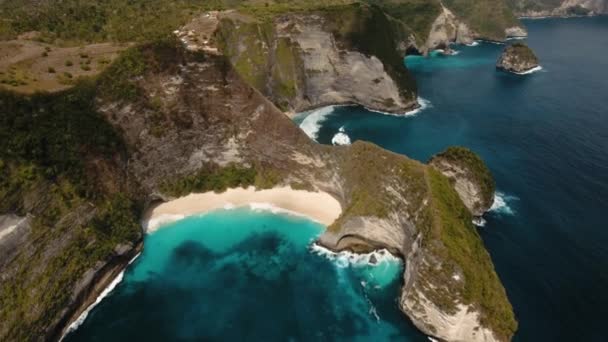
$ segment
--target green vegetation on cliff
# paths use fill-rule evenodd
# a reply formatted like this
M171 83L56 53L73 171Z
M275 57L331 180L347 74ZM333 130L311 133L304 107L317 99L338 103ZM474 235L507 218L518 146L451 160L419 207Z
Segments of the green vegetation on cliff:
M516 42L506 47L504 53L509 54L516 56L523 61L538 64L538 57L534 54L533 50L524 43Z
M279 37L276 28L280 16L285 8L281 6L281 10L270 11L257 20L253 17L241 18L222 18L217 34L218 42L221 51L229 57L235 68L246 81L268 97L283 110L288 109L288 104L292 103L298 94L298 89L303 89L306 76L316 70L305 70L301 57L307 53L288 37ZM367 56L375 56L383 63L387 72L397 84L404 98L411 98L416 92L415 81L404 66L403 59L404 51L400 51L400 43L406 40L411 31L400 21L389 16L378 7L362 3L341 4L332 2L323 6L312 6L296 7L295 13L303 13L314 14L323 18L324 31L331 33L340 49L359 52Z
M431 29L433 23L440 14L442 10L440 1L436 0L368 0L368 2L377 5L392 17L399 21L408 28L411 33L416 37L416 42L421 45L425 43Z
M61 1L45 0L41 1L29 0L13 0L0 2L0 39L14 38L18 34L30 31L37 31L41 33L41 39L48 42L59 40L70 43L83 42L116 41L147 41L165 37L177 28L184 24L196 13L202 10L223 7L223 1L219 0L200 1L192 0L167 1L161 0L111 0L99 1L65 0Z
M47 330L67 307L75 283L100 260L107 260L115 255L114 248L120 244L135 244L142 237L138 219L141 209L133 185L128 182L124 171L128 150L120 135L95 109L95 97L103 84L90 80L81 80L70 90L52 94L39 93L29 96L0 91L0 100L0 214L12 213L29 214L31 228L26 243L5 265L6 280L0 281L0 319L3 323L0 329L0 339L18 341L37 340L44 336L48 338L57 332ZM119 74L104 75L120 82Z
M462 19L466 23L484 39L503 41L506 38L505 29L511 27L519 25L519 22L505 2L501 0L444 0L444 5L453 11L455 15Z
M404 35L402 28L377 7L358 4L342 7L336 7L326 10L323 14L327 19L326 24L329 31L333 33L337 40L350 49L369 55L373 55L382 61L388 73L397 83L403 92L410 91L415 94L416 90L415 80L404 67L403 54L399 52L398 42Z
M496 188L495 182L490 171L486 165L477 154L466 148L455 146L453 147L449 147L444 151L434 156L428 163L432 163L435 160L445 160L452 164L458 165L468 171L475 184L479 184L481 188L482 202L490 206L492 202Z
M190 175L186 176L179 179L170 181L161 186L161 190L169 195L177 197L187 195L191 193L200 193L210 191L220 192L226 190L227 188L246 187L254 184L256 179L256 170L253 168L243 168L235 165L231 165L222 168L216 165L209 165Z
M447 179L436 170L428 167L426 175L431 195L431 203L429 215L432 223L425 238L431 249L444 260L451 260L453 264L444 265L438 270L434 269L426 272L426 276L437 277L443 280L434 283L446 284L450 288L448 292L443 292L439 289L429 289L428 296L440 296L434 300L439 303L444 303L444 310L453 311L457 302L449 300L457 298L481 310L480 322L496 333L498 338L502 341L510 340L517 328L517 323L504 289L495 271L490 257L484 246L480 236L471 222L472 217ZM461 272L464 276L464 287L460 283L454 282L451 278L455 272Z

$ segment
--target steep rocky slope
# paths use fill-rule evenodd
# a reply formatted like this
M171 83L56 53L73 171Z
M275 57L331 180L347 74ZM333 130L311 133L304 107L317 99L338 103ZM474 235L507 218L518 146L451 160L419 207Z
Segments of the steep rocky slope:
M288 112L297 112L316 107L334 104L359 104L375 110L396 113L404 113L416 107L416 89L414 81L402 64L403 55L398 52L398 38L404 35L403 28L391 20L378 8L356 3L297 13L281 14L265 20L233 13L221 13L217 36L220 51L229 56L234 66L248 82L270 99L280 108Z
M462 43L467 44L471 43L476 39L502 41L509 37L520 36L526 36L527 32L521 23L514 16L504 1L486 1L452 0L447 1L431 0L376 0L372 2L379 6L391 16L400 22L406 27L411 29L407 40L402 41L402 45L411 51L416 51L425 54L434 49L445 49L452 43Z
M510 7L511 7L517 16L531 17L564 16L587 15L593 15L608 14L608 1L604 0L509 0Z
M57 338L67 322L78 314L99 292L100 288L140 249L141 231L136 222L145 204L175 194L253 184L260 188L282 185L326 191L340 201L344 211L319 242L330 248L362 251L385 247L406 259L406 270L400 303L403 311L424 333L448 340L509 340L517 326L509 301L465 207L445 176L422 164L362 141L346 147L328 147L311 142L281 111L243 80L225 57L187 51L173 43L159 43L130 50L106 71L95 84L81 83L71 91L35 98L3 93L2 130L2 213L32 217L28 227L14 229L8 236L12 241L3 252L12 256L2 265L0 322L0 340L38 340ZM53 135L58 124L75 136Z
M495 189L495 184L492 176L489 170L478 156L466 148L458 147L451 147L446 150L436 155L429 161L429 165L436 169L448 178L464 204L473 216L482 216L493 204Z

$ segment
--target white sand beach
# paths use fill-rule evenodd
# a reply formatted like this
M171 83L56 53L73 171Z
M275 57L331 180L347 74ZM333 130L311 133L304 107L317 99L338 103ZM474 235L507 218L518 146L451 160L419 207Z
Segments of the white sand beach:
M289 187L283 187L256 191L255 187L229 189L222 193L208 192L191 194L153 207L145 214L142 224L147 233L152 233L162 226L185 217L224 208L228 208L250 206L254 209L265 209L278 212L285 212L297 215L305 216L326 226L330 225L338 218L342 211L340 203L332 196L324 192L313 192L302 190L295 190Z

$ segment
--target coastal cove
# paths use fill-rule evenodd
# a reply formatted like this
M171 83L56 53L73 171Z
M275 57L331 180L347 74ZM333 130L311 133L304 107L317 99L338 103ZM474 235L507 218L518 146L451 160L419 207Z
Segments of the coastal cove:
M312 243L324 229L321 225L302 217L286 213L277 213L268 206L262 209L240 208L215 210L206 214L191 216L166 224L161 229L146 235L143 254L129 266L110 295L90 311L82 324L65 337L64 341L85 341L124 340L129 338L166 339L188 339L192 338L227 339L253 338L257 340L314 339L390 340L406 334L408 341L425 341L425 337L404 319L394 299L399 291L402 262L385 251L359 256L345 252L336 254Z
M407 59L406 63L418 82L420 96L428 101L427 108L413 116L399 117L371 112L359 107L337 107L317 120L308 122L317 141L329 145L337 134L345 135L349 142L365 140L424 162L447 146L458 145L467 147L480 154L494 175L498 190L493 209L484 216L485 224L479 230L513 305L519 324L514 341L570 341L575 340L604 341L605 337L603 326L608 315L608 279L605 272L608 267L608 236L604 228L608 194L608 118L607 114L608 63L605 57L608 45L608 17L523 20L530 34L526 42L538 56L542 69L527 75L511 75L495 70L495 64L505 45L481 42L468 46L453 46L457 54L450 56L434 54L429 58L414 56Z

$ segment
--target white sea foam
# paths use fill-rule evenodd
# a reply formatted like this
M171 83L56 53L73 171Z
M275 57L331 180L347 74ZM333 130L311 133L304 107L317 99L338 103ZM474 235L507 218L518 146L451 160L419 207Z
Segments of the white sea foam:
M499 214L511 215L515 214L514 210L509 206L509 202L519 199L515 196L507 195L501 192L497 191L494 196L494 201L489 211Z
M527 36L514 36L506 38L507 41L516 40L523 40L527 39Z
M421 97L419 97L417 98L419 105L420 103L420 107L414 110L405 113L405 115L410 116L411 116L415 115L424 110L428 108L432 108L432 103L428 100L425 99Z
M472 222L475 226L482 227L484 227L485 226L487 222L486 221L483 217L477 217L473 219Z
M80 315L79 317L68 326L61 338L60 341L69 333L76 330L86 319L91 310L96 306L113 291L118 284L123 280L125 271L123 269L101 293L92 304L87 307ZM130 265L139 257L141 253L139 253L131 259L127 265Z
M488 43L498 45L505 45L505 43L503 42L490 40L480 39L476 41L483 43Z
M153 230L159 227L185 218L185 215L171 214L163 214L149 220L145 220L142 222L142 226L144 229L144 231Z
M298 117L305 116L305 117L299 126L305 133L309 137L315 141L318 137L318 133L323 123L336 107L353 106L359 106L355 104L349 105L333 105L324 107L307 112L304 112L297 115ZM413 116L426 109L432 107L431 101L418 97L417 100L420 106L420 107L404 113L393 113L385 112L365 107L364 108L368 111L386 115L397 116Z
M316 140L322 123L327 119L327 116L331 114L336 106L327 106L311 111L306 115L305 119L301 122L300 127L310 138Z
M253 211L260 212L260 211L264 212L269 212L275 214L281 214L293 216L306 218L309 220L319 223L321 223L313 218L298 212L282 208L274 205L270 203L256 202L248 203L248 207ZM231 208L236 208L233 204Z
M531 69L527 71L519 73L518 72L514 72L515 74L520 75L526 75L538 72L542 70L543 70L542 66L538 66L536 67Z
M351 143L350 137L346 134L344 127L343 125L341 128L340 126L339 132L335 134L331 141L333 145L350 145Z
M481 43L478 41L474 41L471 43L465 44L466 46L473 47L477 46Z
M417 100L420 106L420 107L417 108L407 112L401 114L384 112L367 108L366 109L371 112L379 113L384 115L397 116L401 117L406 116L413 116L428 108L432 108L432 103L428 100L425 99L421 97L418 97Z
M368 313L375 318L378 323L380 320L380 316L379 316L375 307L370 299L369 299L366 294L366 299L370 308L369 309Z
M311 249L317 255L325 257L334 262L337 267L342 268L346 268L352 265L355 266L362 266L369 265L373 266L385 262L400 262L399 258L393 255L385 249L374 251L370 253L360 254L354 253L347 251L343 251L336 253L317 244L312 244ZM372 256L376 259L375 263L371 261Z

